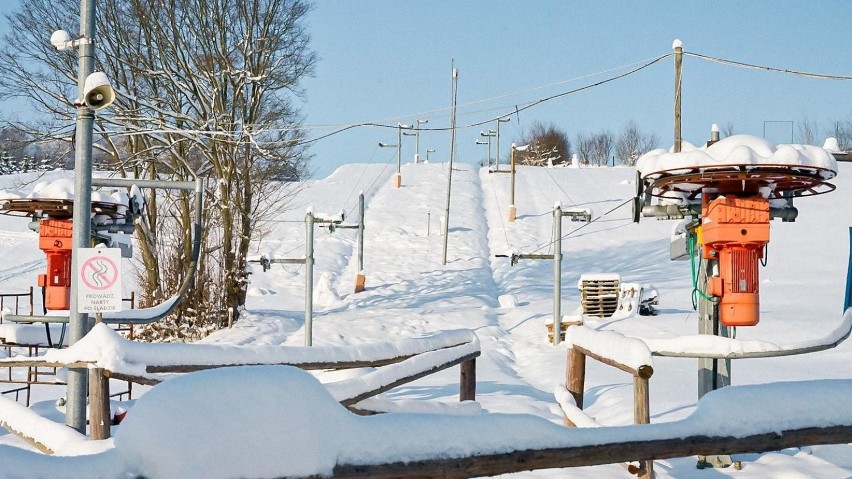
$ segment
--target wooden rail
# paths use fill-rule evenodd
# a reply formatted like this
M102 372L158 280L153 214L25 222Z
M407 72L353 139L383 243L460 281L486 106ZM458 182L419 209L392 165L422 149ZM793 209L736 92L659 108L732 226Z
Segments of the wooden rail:
M331 478L358 478L369 477L374 479L407 478L437 478L456 479L487 476L541 469L587 466L617 463L629 458L649 462L653 460L699 455L742 453L747 452L759 453L800 446L824 444L840 444L852 442L852 426L836 426L832 427L813 427L750 435L745 437L697 435L638 441L617 441L601 444L545 449L526 450L495 454L483 454L451 459L435 459L372 465L342 464L335 467ZM327 476L309 476L315 478Z

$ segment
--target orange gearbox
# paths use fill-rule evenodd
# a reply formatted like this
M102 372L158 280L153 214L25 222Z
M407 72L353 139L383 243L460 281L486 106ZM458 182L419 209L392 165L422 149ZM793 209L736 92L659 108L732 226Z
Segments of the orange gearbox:
M63 219L48 219L40 220L39 227L39 248L45 252L47 259L47 273L39 275L38 284L45 289L45 308L49 310L66 310L70 308L71 266L72 244L72 221Z
M759 322L759 260L763 257L765 245L769 242L770 205L767 199L760 197L741 198L720 196L711 201L703 194L701 238L703 258L717 260L719 264L719 276L709 277L708 294L719 298L719 313L721 324L728 326L753 326Z

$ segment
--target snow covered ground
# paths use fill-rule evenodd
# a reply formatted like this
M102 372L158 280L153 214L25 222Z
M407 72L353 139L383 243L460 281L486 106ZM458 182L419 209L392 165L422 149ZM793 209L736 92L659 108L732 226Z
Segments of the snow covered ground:
M632 224L629 199L635 194L635 168L518 168L516 192L517 222L508 223L509 176L462 164L454 171L446 266L442 265L441 223L445 204L447 164L404 164L401 189L394 188L390 165L346 165L324 179L308 182L259 242L252 254L276 259L303 257L305 240L304 212L346 213L346 223L357 222L357 194L363 190L366 196L364 269L367 291L353 294L357 265L356 231L316 229L313 345L334 346L404 339L456 328L472 329L479 338L483 354L477 361L477 399L484 414L522 412L560 426L563 416L552 392L565 379L566 345L552 346L547 340L545 323L552 318L553 264L551 260L521 260L515 265L498 255L517 253L551 253L552 205L592 209L594 223L563 221L562 312L570 315L579 305L578 280L583 273L618 273L624 281L654 286L661 293L658 316L587 320L589 326L635 336L664 339L697 333L697 315L691 304L692 283L689 262L669 261L669 238L674 222L648 219ZM737 330L738 339L760 339L782 345L825 336L841 323L849 239L852 167L841 163L834 193L798 199L799 218L793 223L772 222L767 266L761 269L761 323ZM268 272L253 266L246 315L231 329L217 332L203 341L211 345L304 345L304 266L274 264ZM743 469L697 470L695 457L655 461L659 478L852 477L852 445L790 449L773 453L742 455ZM733 385L758 384L792 380L849 379L850 342L835 349L809 355L734 361ZM666 423L685 419L694 411L697 398L697 360L655 357L650 389L651 423ZM18 292L29 287L44 264L34 233L27 230L25 218L0 217L0 292ZM602 425L627 425L633 422L632 381L625 373L590 361L587 367L585 410ZM452 368L381 395L404 408L413 401L458 402L458 369ZM7 459L25 466L30 457L15 455L22 443L8 434L0 437L0 477L28 477L25 469L5 467ZM627 478L621 465L572 468L571 478ZM35 401L52 401L65 392L61 386L35 387ZM550 470L516 474L511 477L565 477L566 471ZM0 177L0 188L26 190L27 185L14 186L18 178ZM245 408L270 403L245 393ZM227 429L200 428L215 439ZM200 416L216 408L202 404L194 412ZM194 472L216 468L214 460ZM125 439L143 446L145 438ZM320 374L320 381L342 380ZM512 430L488 432L512 436ZM233 411L235 423L244 413Z

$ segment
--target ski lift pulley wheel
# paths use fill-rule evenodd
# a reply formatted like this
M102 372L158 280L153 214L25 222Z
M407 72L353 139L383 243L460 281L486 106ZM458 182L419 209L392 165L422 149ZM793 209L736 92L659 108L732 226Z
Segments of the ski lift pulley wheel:
M824 168L796 165L715 165L711 167L670 169L646 174L641 181L647 186L642 190L651 196L661 197L670 192L686 194L689 199L694 199L705 189L713 189L722 195L733 194L741 196L750 196L759 194L762 189L768 189L768 199L776 199L824 194L834 190L835 186L827 181L836 176L836 172Z

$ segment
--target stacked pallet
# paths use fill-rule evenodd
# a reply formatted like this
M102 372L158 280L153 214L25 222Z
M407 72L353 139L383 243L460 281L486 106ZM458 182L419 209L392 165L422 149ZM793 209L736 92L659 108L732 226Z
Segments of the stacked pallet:
M619 305L620 283L620 275L613 273L604 273L592 274L589 273L581 275L578 285L581 296L581 302L583 314L591 316L606 317L612 316L617 310Z

